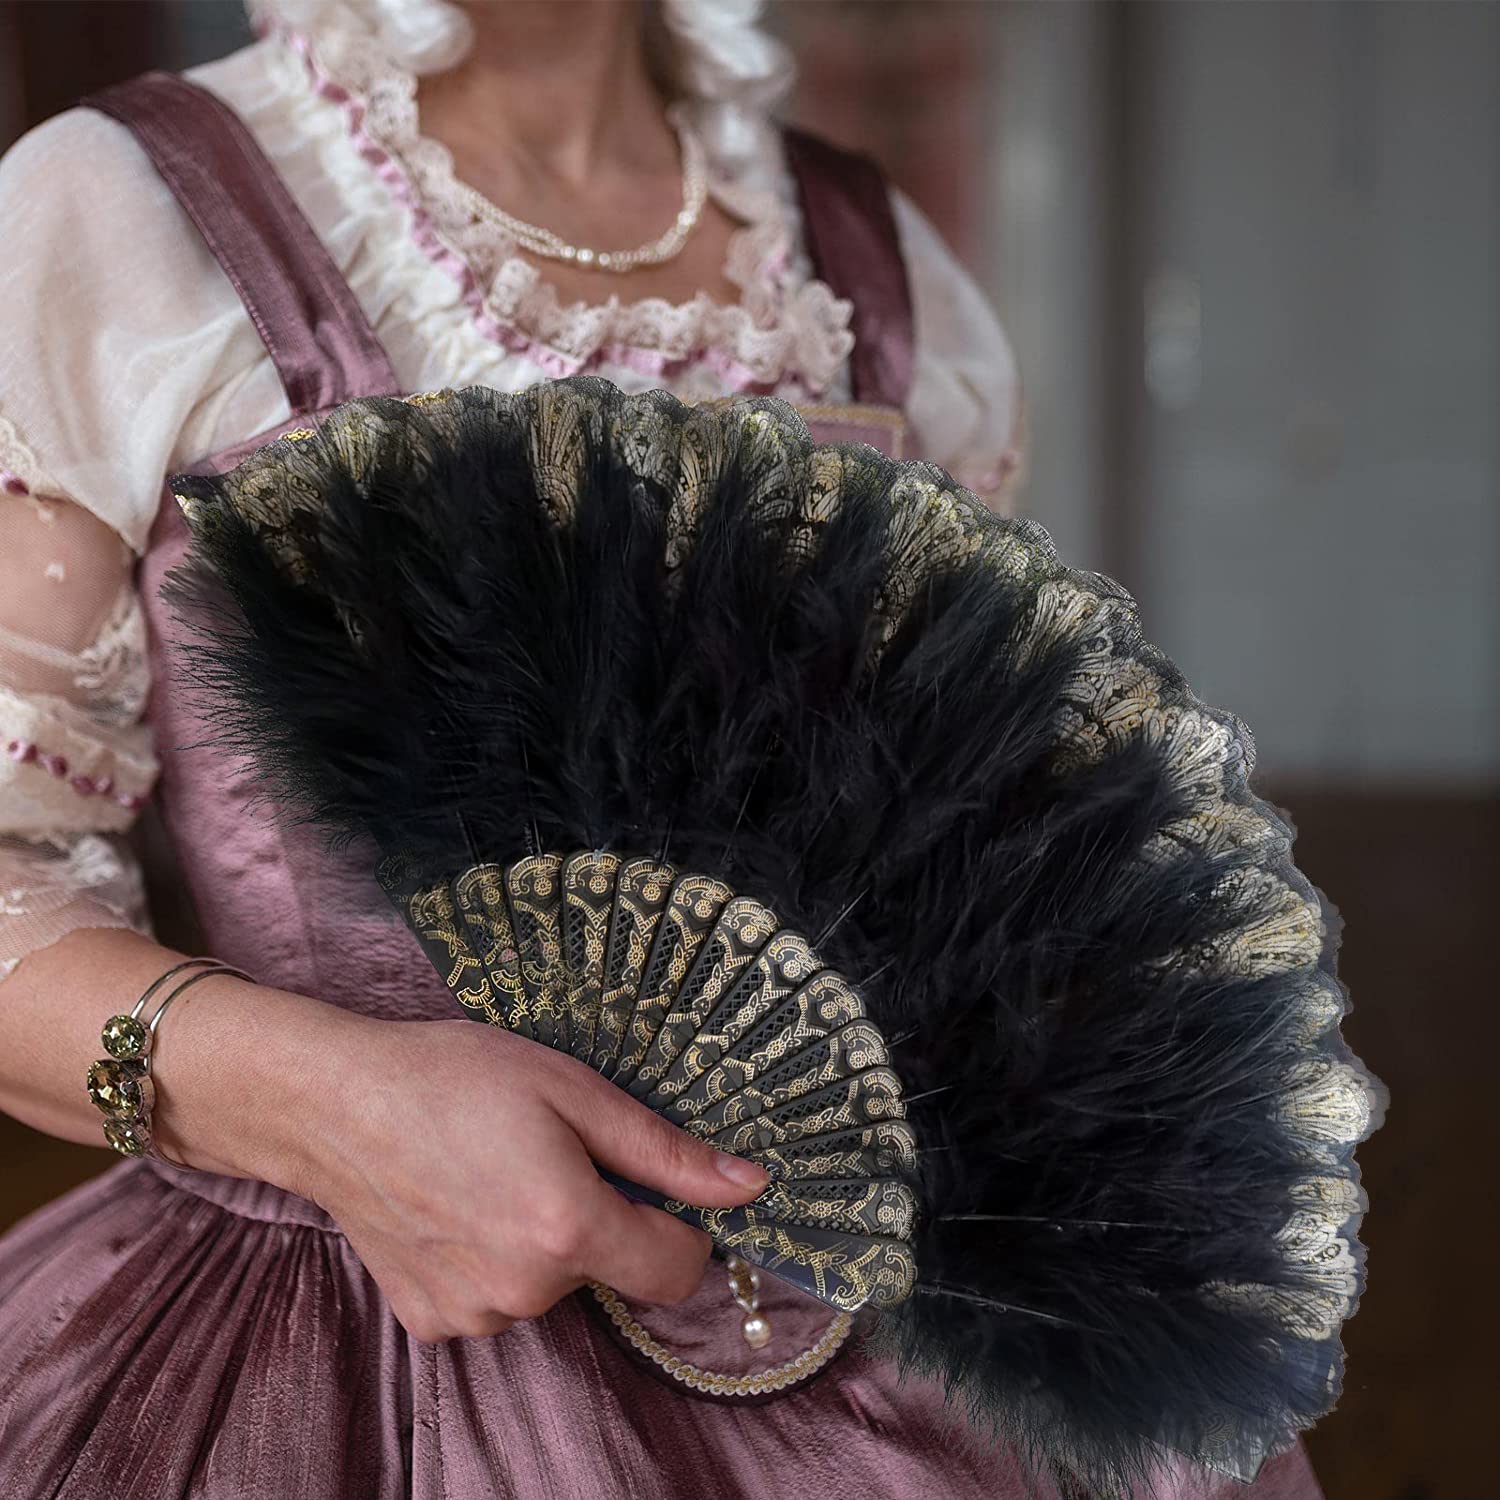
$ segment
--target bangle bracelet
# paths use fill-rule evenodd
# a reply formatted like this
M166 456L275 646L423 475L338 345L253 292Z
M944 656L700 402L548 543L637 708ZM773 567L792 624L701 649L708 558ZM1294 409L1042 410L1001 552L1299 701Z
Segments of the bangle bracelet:
M89 1098L106 1117L102 1131L109 1146L127 1158L151 1155L178 1167L185 1165L169 1158L154 1141L150 1123L155 1101L155 1086L151 1074L155 1034L162 1015L177 997L202 979L225 974L250 981L248 974L212 959L196 958L179 963L157 978L143 993L129 1014L113 1015L104 1025L101 1041L108 1056L95 1061L88 1072L86 1085ZM195 970L173 988L161 1002L147 1023L141 1016L149 1000L174 976Z

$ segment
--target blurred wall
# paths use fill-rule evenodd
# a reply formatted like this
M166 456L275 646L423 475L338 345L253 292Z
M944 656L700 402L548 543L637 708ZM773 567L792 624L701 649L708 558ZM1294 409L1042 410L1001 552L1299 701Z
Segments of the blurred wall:
M1130 579L1147 602L1149 624L1205 696L1232 704L1256 729L1265 771L1281 779L1476 784L1500 775L1500 293L1500 8L1489 4L1242 4L1138 7L1150 83L1140 140L1150 170L1139 174L1145 386Z
M1263 771L1280 781L1491 786L1500 775L1500 314L1500 8L1488 3L1090 4L1055 0L794 4L777 12L804 65L796 113L837 138L872 149L958 246L994 297L1018 350L1029 397L1031 476L1022 504L1049 526L1068 559L1114 572L1141 598L1147 626L1207 699L1234 707L1256 731Z

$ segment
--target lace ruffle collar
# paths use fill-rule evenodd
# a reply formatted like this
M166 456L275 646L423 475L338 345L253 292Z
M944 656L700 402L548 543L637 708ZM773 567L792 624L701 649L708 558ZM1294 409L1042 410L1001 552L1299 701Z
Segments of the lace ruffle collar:
M557 378L608 365L627 367L653 378L666 378L692 364L708 364L728 392L769 389L795 381L814 396L827 391L852 348L851 304L799 268L792 223L777 192L710 168L710 193L742 226L731 237L724 276L742 290L739 304L720 304L704 293L676 305L659 298L564 303L542 273L522 257L503 226L472 214L447 147L421 133L415 76L399 67L355 20L337 12L313 34L274 24L268 29L302 59L292 73L322 98L338 106L359 154L408 211L413 238L430 259L453 275L481 333Z

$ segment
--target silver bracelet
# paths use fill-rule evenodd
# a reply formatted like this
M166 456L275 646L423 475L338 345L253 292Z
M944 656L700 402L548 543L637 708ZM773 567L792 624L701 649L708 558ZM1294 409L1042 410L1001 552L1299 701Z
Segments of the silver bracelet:
M105 1139L114 1150L127 1157L151 1156L183 1168L159 1148L152 1135L151 1118L155 1103L155 1085L151 1075L156 1030L163 1014L177 997L203 979L224 974L250 981L246 973L211 958L195 958L179 963L158 977L143 993L129 1014L116 1014L104 1024L101 1041L108 1056L95 1061L88 1072L86 1085L89 1098L106 1117L103 1127ZM194 970L165 996L148 1022L141 1017L148 1002L172 977Z

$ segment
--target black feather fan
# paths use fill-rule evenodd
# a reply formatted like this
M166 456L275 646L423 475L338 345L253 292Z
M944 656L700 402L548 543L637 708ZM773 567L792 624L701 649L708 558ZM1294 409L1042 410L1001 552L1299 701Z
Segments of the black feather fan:
M317 432L278 440L226 477L178 480L196 551L173 587L198 636L192 664L233 744L256 759L281 798L329 830L377 845L397 900L435 899L445 923L414 926L475 968L459 998L491 1020L509 974L517 997L577 969L522 924L513 875L492 900L516 919L465 944L450 892L461 870L499 871L581 849L616 882L632 857L705 880L722 912L732 893L854 986L882 1069L899 1077L905 1149L878 1156L915 1209L901 1231L908 1274L876 1316L873 1336L902 1361L938 1373L1009 1441L1105 1494L1172 1451L1243 1476L1333 1405L1341 1375L1340 1328L1361 1287L1360 1192L1351 1153L1376 1116L1379 1090L1342 1045L1331 918L1290 861L1288 827L1246 789L1253 745L1241 724L1196 702L1172 665L1140 637L1133 601L1107 579L1062 568L1040 527L993 517L935 467L889 462L865 447L815 448L792 409L768 400L702 410L577 379L506 397L484 389L341 407ZM527 1033L587 1056L608 1008L608 975L586 1012L526 1010ZM602 954L622 920L618 894L577 931Z

